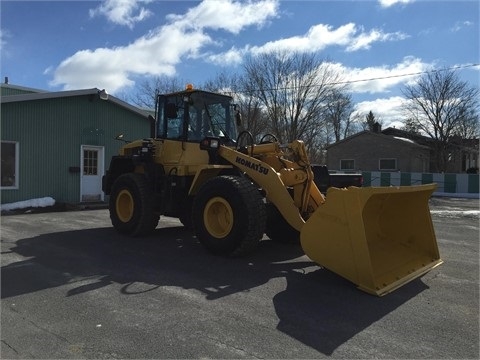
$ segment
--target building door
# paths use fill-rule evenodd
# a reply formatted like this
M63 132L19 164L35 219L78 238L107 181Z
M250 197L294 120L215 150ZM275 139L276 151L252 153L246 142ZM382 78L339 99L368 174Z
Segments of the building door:
M90 202L103 201L104 195L102 191L102 177L104 174L104 147L98 146L81 145L81 187L80 202Z

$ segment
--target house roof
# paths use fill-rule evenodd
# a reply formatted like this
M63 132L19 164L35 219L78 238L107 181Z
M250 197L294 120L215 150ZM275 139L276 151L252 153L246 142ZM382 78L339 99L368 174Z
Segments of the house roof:
M1 104L18 102L39 100L72 97L78 96L93 95L99 95L102 90L95 88L87 89L67 91L51 92L42 92L30 93L15 95L2 96L0 99ZM150 114L147 111L140 109L125 102L111 95L108 95L108 99L106 100L135 113L146 117Z
M435 140L430 137L419 134L414 133L399 129L392 127L390 127L383 130L382 129L382 134L393 136L401 137L405 138L410 139L421 145L428 145L433 143L434 141Z
M44 93L48 91L33 88L16 85L5 83L1 83L0 86L2 88L17 90L27 93Z
M413 140L405 137L397 136L385 135L387 134L373 132L368 130L363 131L355 134L341 140L326 147L327 150L338 145L343 144L350 141L355 138L361 136L369 135L380 138L384 140L400 143L404 145L416 147L418 148L429 149L429 147L424 145L419 144Z
M394 128L389 128L382 131L383 134L393 136L401 137L412 140L419 144L428 146L433 144L438 141L433 138L417 134ZM449 145L455 148L465 151L476 153L478 153L478 149L479 139L464 139L457 136L451 138Z

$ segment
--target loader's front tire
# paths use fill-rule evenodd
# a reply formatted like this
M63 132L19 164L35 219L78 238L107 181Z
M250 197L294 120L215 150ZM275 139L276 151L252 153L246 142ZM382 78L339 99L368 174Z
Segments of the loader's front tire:
M219 176L209 180L199 189L193 204L193 222L196 235L199 241L211 252L218 255L239 256L252 252L257 246L264 233L266 217L265 205L257 188L246 178L234 176Z
M159 217L154 211L153 197L148 182L144 175L133 173L124 174L117 178L112 187L109 204L109 208L111 221L115 229L120 233L136 237L149 235L158 225Z

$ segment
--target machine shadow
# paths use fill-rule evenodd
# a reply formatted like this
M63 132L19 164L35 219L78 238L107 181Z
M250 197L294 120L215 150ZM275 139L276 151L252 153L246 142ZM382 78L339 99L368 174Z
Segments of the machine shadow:
M320 268L315 271L305 275L294 272L289 273L286 277L287 281L287 289L275 295L273 299L275 310L279 319L278 330L327 355L332 355L335 349L412 298L428 288L419 278L392 293L382 297L373 296L357 289L352 283L325 269Z
M45 234L16 241L14 246L8 251L22 255L26 260L2 266L1 273L1 299L68 284L70 289L74 283L85 283L84 279L97 279L97 283L68 290L67 297L105 286L111 283L125 284L121 292L125 294L138 291L133 290L132 283L143 283L155 286L179 286L187 289L192 288L203 292L207 298L212 300L261 285L273 277L283 276L283 268L304 267L306 262L301 262L271 267L272 263L294 259L303 255L300 247L277 244L272 245L272 241L262 241L255 254L246 258L228 258L210 255L193 235L182 226L157 228L150 237L134 238L120 235L112 228L97 228Z
M332 354L337 347L426 288L424 284L418 279L382 299L358 291L353 284L322 268L311 271L312 262L303 255L302 249L298 246L279 244L269 240L263 240L254 255L244 258L227 258L210 255L190 232L181 227L158 228L152 236L145 238L129 238L117 234L113 228L100 228L54 233L18 240L10 250L29 259L1 266L1 299L66 285L65 296L73 296L117 283L121 285L121 294L133 295L152 290L162 286L174 286L201 291L209 301L260 286L275 278L286 278L287 288L273 297L273 304L279 320L278 330L325 354ZM304 270L310 267L310 272Z

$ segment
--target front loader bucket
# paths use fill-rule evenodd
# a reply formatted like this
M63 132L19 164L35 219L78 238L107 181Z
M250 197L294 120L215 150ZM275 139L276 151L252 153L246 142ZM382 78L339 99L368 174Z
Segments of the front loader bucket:
M361 290L380 296L384 295L427 272L442 263L439 253L428 204L428 200L435 189L437 184L397 187L372 187L360 188L352 187L345 189L330 188L327 193L326 202L317 209L304 225L301 231L301 245L306 255L320 265L355 283Z

